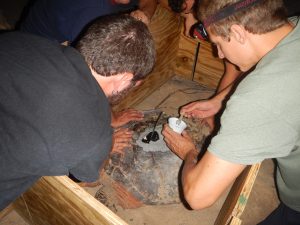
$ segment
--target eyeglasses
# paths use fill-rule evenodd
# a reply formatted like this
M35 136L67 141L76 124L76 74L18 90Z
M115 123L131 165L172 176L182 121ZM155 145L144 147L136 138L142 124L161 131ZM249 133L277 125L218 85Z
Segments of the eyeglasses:
M199 22L195 24L192 27L192 35L194 38L198 38L198 39L207 41L209 40L207 31L206 30L202 22Z

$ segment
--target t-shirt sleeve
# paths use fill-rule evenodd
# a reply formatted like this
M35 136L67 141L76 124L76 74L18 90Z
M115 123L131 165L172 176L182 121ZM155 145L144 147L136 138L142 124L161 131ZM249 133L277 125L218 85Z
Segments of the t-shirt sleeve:
M221 127L217 135L212 140L208 148L209 151L218 157L230 162L248 165L260 162L268 158L282 157L288 155L295 143L296 138L296 134L292 127L275 113L268 111L262 106L246 98L241 99L239 96L233 96L228 102L225 110L221 118Z

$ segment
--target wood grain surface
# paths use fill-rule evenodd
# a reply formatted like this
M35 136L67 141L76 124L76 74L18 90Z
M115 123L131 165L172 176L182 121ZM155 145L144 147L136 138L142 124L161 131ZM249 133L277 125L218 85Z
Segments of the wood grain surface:
M128 224L120 218L83 189L67 177L65 176L60 176L58 177L43 177L25 193L15 201L13 205L16 210L29 224L36 225L85 225L89 224L92 225L96 224L103 225L124 225Z
M229 223L233 218L240 218L245 208L252 189L260 168L261 163L256 164L247 166L245 170L241 173L232 186L228 195L225 201L215 222L215 225L225 225Z
M223 60L219 59L216 54L216 49L214 49L210 43L205 41L193 39L194 38L186 37L183 33L183 26L182 24L181 29L179 44L174 71L176 75L181 76L187 79L192 79L192 74L194 62L196 58L196 51L198 42L200 42L200 46L198 54L195 72L193 80L207 87L212 88L216 88L224 72L224 67Z

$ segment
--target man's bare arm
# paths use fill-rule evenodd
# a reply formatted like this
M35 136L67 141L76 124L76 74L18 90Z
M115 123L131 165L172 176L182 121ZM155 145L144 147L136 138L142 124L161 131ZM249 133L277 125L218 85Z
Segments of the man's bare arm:
M185 130L181 135L175 132L166 124L163 129L162 133L164 136L164 140L171 151L184 160L184 164L181 178L185 198L193 209L200 209L208 207L214 203L244 169L245 165L236 164L228 162L219 158L208 151L205 154L201 160L197 163L197 157L199 153L194 144L192 139Z
M217 91L217 93L221 92L223 90L228 87L232 88L232 84L234 84L237 79L242 73L242 72L237 69L236 66L226 60L224 60L225 66L225 71L223 76L219 84Z
M237 177L244 169L246 166L244 165L231 163L223 160L217 157L208 151L205 154L201 160L197 163L195 163L195 154L191 150L186 156L184 160L184 165L182 175L182 182L184 194L186 200L189 204L191 208L196 209L202 209L211 206L234 181Z

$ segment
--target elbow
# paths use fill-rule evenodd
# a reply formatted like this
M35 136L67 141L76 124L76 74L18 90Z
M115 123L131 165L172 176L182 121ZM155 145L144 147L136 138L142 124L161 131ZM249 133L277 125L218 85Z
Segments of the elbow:
M189 188L184 190L184 195L185 199L189 205L193 210L199 210L203 209L208 208L214 204L216 202L217 198L216 198L209 193L200 192L192 189L193 188Z

